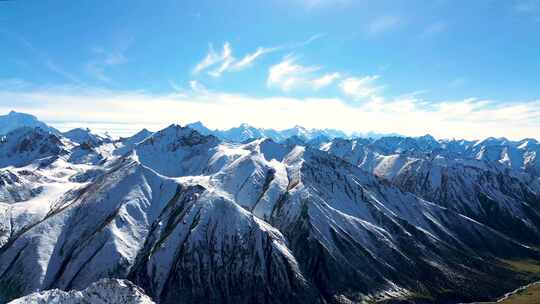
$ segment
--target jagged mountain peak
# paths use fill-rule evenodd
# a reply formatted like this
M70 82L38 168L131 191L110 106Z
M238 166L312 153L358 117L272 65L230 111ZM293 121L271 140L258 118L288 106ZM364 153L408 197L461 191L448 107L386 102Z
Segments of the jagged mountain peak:
M297 136L309 141L322 136L330 138L347 137L347 135L342 131L330 129L312 129L297 125L293 127L282 130L278 130L269 128L261 128L255 127L247 123L242 123L238 126L223 130L211 130L205 126L200 122L196 122L187 125L195 129L201 133L206 135L210 134L227 141L232 142L246 142L255 138L268 137L277 142L281 142L293 136Z
M37 159L53 156L57 156L66 153L64 144L58 136L47 131L39 127L21 127L10 132L0 139L0 167L13 166L23 166Z
M197 121L192 123L187 124L187 126L192 128L195 129L201 128L202 129L207 129L207 128L201 121Z
M76 128L62 133L62 135L73 142L77 144L81 144L85 143L91 146L96 146L106 142L111 142L111 138L107 136L102 136L94 133L88 128Z
M187 124L189 125L187 126L201 126L201 127L205 125L200 121L196 121L192 123Z
M309 131L313 129L309 129L304 127L300 125L294 125L293 127L288 130L308 131Z
M489 137L482 140L477 141L474 146L476 147L479 146L483 146L502 145L507 145L513 143L506 138L504 137L495 138L497 137Z
M145 128L144 128L133 135L129 137L123 138L120 139L120 141L133 143L137 143L149 137L154 133Z
M147 136L152 134L154 133L145 128L144 128L139 131L140 132L135 133L132 137L141 136Z
M416 137L416 139L429 142L438 142L437 139L430 134L426 134L421 136Z
M145 165L152 168L161 174L168 176L182 176L190 174L195 174L201 170L200 166L205 165L210 156L210 150L214 148L220 143L219 139L211 135L203 135L193 129L175 124L173 124L168 127L153 134L141 142L135 145L134 150L140 162Z
M172 142L180 140L187 144L195 144L210 141L216 142L219 141L215 136L211 135L203 135L197 131L187 126L184 127L178 124L171 124L171 125L161 130L154 133L140 144L144 144L148 142L155 142L159 141Z
M204 135L209 135L211 134L216 135L218 131L214 130L211 130L204 125L201 121L196 121L198 122L191 123L186 126L189 127L195 130Z
M61 133L57 130L38 120L34 115L18 112L12 110L6 115L0 116L0 135L9 133L11 131L21 127L39 127L44 130L56 134Z
M155 133L150 131L144 128L131 136L118 139L118 140L114 141L114 149L112 152L113 155L124 155L132 151L135 146L140 143L152 136Z

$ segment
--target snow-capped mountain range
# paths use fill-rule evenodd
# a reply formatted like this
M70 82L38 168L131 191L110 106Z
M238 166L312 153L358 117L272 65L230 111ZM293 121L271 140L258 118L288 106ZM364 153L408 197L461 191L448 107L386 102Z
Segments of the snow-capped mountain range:
M360 132L347 133L339 130L331 129L309 129L297 125L291 128L282 130L268 129L254 127L244 123L237 127L235 127L225 130L213 130L208 128L200 122L197 122L186 125L204 135L212 135L225 141L234 142L243 142L259 138L269 138L277 142L282 142L292 137L296 137L306 142L318 139L349 138L361 137L372 138L379 138L386 135L374 132L368 132L364 133ZM397 134L389 134L393 135Z
M535 139L525 139L518 141L512 141L505 138L489 138L482 140L437 140L430 135L415 137L407 137L394 134L383 134L372 132L361 133L357 132L349 134L342 131L329 129L309 129L298 126L285 130L263 129L244 124L227 130L211 130L199 122L186 125L204 135L212 135L228 142L244 142L260 138L269 138L276 142L292 145L301 145L326 150L331 146L344 145L343 141L349 141L350 147L340 152L333 147L332 151L336 153L359 153L351 150L364 150L364 146L369 146L368 150L374 148L376 153L387 155L392 154L422 154L441 155L451 159L455 158L484 160L492 162L498 162L514 169L523 169L535 175L540 175L540 163L536 158L540 151L540 143Z
M38 126L22 125L6 133L0 142L0 302L27 303L77 303L83 298L108 299L102 303L314 303L450 303L490 300L529 281L508 265L508 259L540 261L540 188L539 143L531 138L516 142L498 138L479 141L437 140L430 136L416 137L349 138L332 131L307 130L299 127L278 134L246 126L226 131L209 131L201 123L183 127L176 124L154 133L144 130L128 138L114 139L95 135L85 128L63 133Z

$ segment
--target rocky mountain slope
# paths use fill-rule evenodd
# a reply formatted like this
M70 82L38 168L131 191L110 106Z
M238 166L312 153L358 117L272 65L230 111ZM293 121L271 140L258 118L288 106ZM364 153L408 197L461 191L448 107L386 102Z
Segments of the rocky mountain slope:
M263 138L241 143L223 141L212 135L204 135L191 128L172 125L155 133L143 131L133 137L87 145L37 129L15 130L8 135L10 145L0 146L3 164L0 175L0 303L28 295L30 299L78 299L95 282L116 282L105 289L129 283L107 279L128 280L141 288L156 303L354 303L406 300L419 303L451 303L492 299L529 281L506 266L503 260L539 260L539 180L523 166L513 167L499 159L481 157L467 158L462 155L486 150L471 142L441 142L427 136L421 138L341 139L312 141L302 146ZM36 138L22 158L19 153L24 138ZM521 143L515 149L531 151L533 145Z
M377 139L370 139L360 138L350 139L338 138L315 144L306 143L311 147L317 148L343 158L355 164L370 164L373 157L399 155L421 158L438 156L450 160L464 161L479 160L492 165L500 165L504 167L528 173L534 176L539 176L540 161L538 157L540 153L540 143L534 139L526 139L518 141L511 141L504 138L497 139L493 138L488 138L484 140L471 141L463 140L437 140L430 135L419 137L384 137Z
M439 142L427 137L421 138L390 138L379 141L337 139L319 146L320 149L337 156L377 176L390 181L402 190L413 193L427 200L465 215L526 243L536 246L539 241L537 237L540 230L540 214L538 209L540 205L540 179L530 171L526 164L512 166L506 161L507 157L486 159L483 152L494 148L494 142L485 146L486 141L476 142ZM521 143L505 143L508 147L521 148L521 153L530 155L536 152L524 149Z

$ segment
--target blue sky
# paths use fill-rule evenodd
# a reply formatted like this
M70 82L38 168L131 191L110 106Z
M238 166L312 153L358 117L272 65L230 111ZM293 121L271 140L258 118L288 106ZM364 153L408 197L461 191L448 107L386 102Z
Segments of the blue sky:
M540 128L540 0L495 1L491 0L467 1L436 0L432 1L276 0L256 1L85 1L35 1L9 0L0 3L0 111L18 110L32 113L61 128L86 125L119 134L131 132L143 125L158 128L172 122L184 123L199 120L212 127L225 128L244 122L263 127L285 128L297 124L313 127L365 131L394 132L410 135L433 134L439 137L479 138L493 135L513 138L538 137Z

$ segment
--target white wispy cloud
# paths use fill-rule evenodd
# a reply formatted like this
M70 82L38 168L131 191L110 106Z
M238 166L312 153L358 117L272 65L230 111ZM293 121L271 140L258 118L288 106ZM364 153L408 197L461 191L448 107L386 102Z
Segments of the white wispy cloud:
M326 74L318 78L312 80L312 86L314 90L318 90L325 87L329 86L341 77L340 73L335 72L333 73Z
M253 62L265 54L276 51L279 48L269 48L259 47L252 53L245 54L241 59L234 58L232 48L229 42L225 42L220 53L216 52L211 44L208 53L201 62L197 63L193 70L194 75L206 70L208 74L214 77L220 77L224 72L231 71L241 71L251 66Z
M110 82L111 80L105 73L105 67L102 65L95 62L90 62L86 64L86 72L91 75L95 78L103 82Z
M275 87L287 92L294 89L303 88L318 90L331 84L336 80L341 77L339 73L332 73L320 75L319 71L322 69L318 66L305 66L298 63L296 58L291 55L288 55L280 62L270 67L268 71L267 86L271 88Z
M377 86L375 82L380 77L377 75L370 75L372 76L356 77L349 77L345 79L340 82L339 86L342 92L346 95L351 97L356 100L375 99L379 98L379 94L383 87L381 86Z
M235 62L233 66L230 68L233 70L241 70L248 67L252 65L252 64L255 60L263 55L274 51L277 48L267 48L259 47L255 52L248 54L247 54L241 59Z
M217 63L223 61L227 55L231 53L230 46L231 45L227 42L223 45L223 49L222 54L219 54L214 50L213 45L210 44L208 53L202 61L200 61L194 68L192 72L196 74Z
M107 74L107 70L111 67L124 64L128 62L128 60L124 53L125 48L117 50L109 51L100 47L96 47L91 50L93 54L94 58L86 63L86 72L95 78L103 82L110 82L111 80Z
M402 23L402 19L400 17L391 15L382 15L384 16L379 16L372 20L367 24L365 28L365 32L370 36L376 36L390 31L395 29Z
M289 91L294 88L304 84L308 81L307 79L312 76L312 73L319 70L320 68L316 66L303 66L296 63L296 59L291 56L287 56L280 62L270 67L268 72L267 87L277 87L284 91Z
M306 46L326 36L326 33L318 33L311 36L307 39L303 41L296 43L289 44L282 47L277 47L279 48L288 49L292 49L301 47Z
M116 134L128 135L126 130L134 131L143 127L157 130L171 123L187 123L200 120L212 128L228 128L244 122L260 127L285 128L298 124L311 128L334 128L349 131L364 131L369 130L386 133L395 132L413 136L429 133L440 138L481 138L489 136L504 136L514 139L529 137L538 138L540 131L540 100L524 102L506 103L475 99L429 103L414 96L404 97L383 101L376 99L360 104L352 105L339 98L294 98L278 96L262 98L258 96L207 91L202 93L194 91L188 94L153 94L141 92L115 92L102 89L50 88L10 91L0 90L0 113L6 113L12 109L33 114L65 130L67 123L77 123L103 129L109 128Z
M219 77L226 72L231 72L240 71L251 67L256 60L267 54L279 51L292 50L299 48L304 47L325 36L326 34L322 33L318 33L311 36L307 39L303 41L280 45L272 47L259 47L253 52L245 54L243 57L239 58L234 57L232 47L229 42L225 42L221 51L217 53L211 44L207 54L200 62L196 64L192 71L195 75L200 73L206 71L208 75L215 77Z
M204 85L199 82L195 80L191 80L189 83L190 89L195 93L200 94L204 94L208 93L208 91L206 87Z
M74 83L78 84L82 84L82 82L78 77L64 69L64 68L57 64L51 59L47 59L45 62L45 66L51 71L57 74Z
M227 69L235 59L232 55L232 50L230 45L227 41L223 46L223 50L222 50L221 54L216 54L215 51L211 48L208 54L202 62L198 64L195 68L195 74L203 70L212 66L218 65L218 67L208 72L211 76L218 77Z

